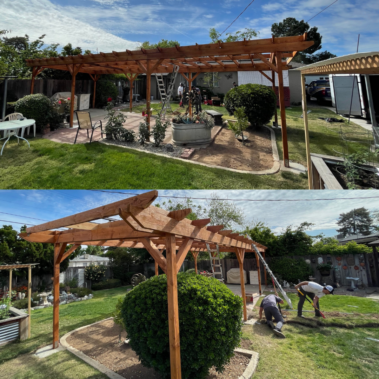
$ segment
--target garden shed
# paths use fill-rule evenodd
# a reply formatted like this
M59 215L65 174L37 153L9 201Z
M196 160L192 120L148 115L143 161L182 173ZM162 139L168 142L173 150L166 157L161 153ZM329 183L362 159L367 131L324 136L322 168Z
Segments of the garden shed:
M207 243L214 249L218 245L221 252L231 252L236 254L242 273L245 252L255 252L253 245L261 252L265 251L265 247L231 230L224 230L222 225L207 226L211 221L210 219L190 220L186 218L192 209L187 209L169 212L151 205L158 196L157 190L146 193L70 216L28 228L19 236L30 242L50 243L54 244L54 269L53 348L59 347L59 279L60 263L72 253L81 245L113 246L122 247L145 248L167 276L167 288L171 373L171 379L181 379L181 370L178 299L177 286L177 274L188 252L196 252L206 248ZM244 307L244 319L247 319L245 287L241 280L241 289ZM57 230L59 228L67 228L63 231ZM73 245L66 251L68 244ZM162 255L165 250L166 256Z
M187 46L177 46L169 48L144 49L129 51L105 53L37 59L30 59L26 61L27 65L32 68L32 78L31 93L33 93L35 77L46 68L68 71L72 74L71 99L71 128L73 124L74 100L76 75L80 72L89 74L94 82L94 89L93 104L95 103L96 89L96 83L101 75L125 73L130 80L131 93L132 97L133 82L139 74L146 74L146 108L150 110L151 92L151 75L159 73L172 73L175 67L179 67L178 71L188 83L189 91L193 81L200 73L213 72L226 72L255 71L259 72L270 81L275 90L275 72L278 78L284 161L285 165L289 167L289 164L284 96L283 71L292 68L289 64L298 51L302 51L313 45L313 41L307 41L307 34L299 36L287 37L274 37L267 39L248 40L232 42L224 42ZM271 77L262 71L271 70ZM150 128L150 114L148 113L147 122Z

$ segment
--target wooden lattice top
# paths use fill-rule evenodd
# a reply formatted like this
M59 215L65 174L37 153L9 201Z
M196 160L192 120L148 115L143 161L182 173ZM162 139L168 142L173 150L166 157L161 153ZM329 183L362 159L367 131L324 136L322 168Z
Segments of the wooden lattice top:
M31 264L22 264L4 265L0 265L0 270L5 270L16 269L33 267L39 264L40 263L35 263Z
M277 70L276 58L282 59L288 58L282 65L283 70L289 69L288 64L298 51L302 51L313 45L313 41L306 41L306 34L300 36L238 41L225 43L221 42L209 44L186 46L178 46L170 48L143 49L132 51L105 53L60 57L26 60L27 66L40 69L48 68L92 74L141 73L169 73L173 71L173 65L180 66L179 72L184 73L246 71Z

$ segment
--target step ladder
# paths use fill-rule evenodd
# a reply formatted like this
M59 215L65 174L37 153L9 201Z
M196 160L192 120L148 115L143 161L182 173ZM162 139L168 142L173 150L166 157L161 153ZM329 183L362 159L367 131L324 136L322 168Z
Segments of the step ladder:
M174 91L174 87L177 75L180 68L179 66L175 65L174 66L173 71L170 80L167 93L166 92L163 78L162 74L156 74L156 77L162 103L162 107L160 113L159 112L159 117L164 119L166 114L166 111L169 110L172 112L172 107L171 109L170 101Z
M291 301L272 272L269 267L267 263L264 259L261 254L257 248L254 244L252 244L252 248L254 249L260 260L264 266L266 270L269 274L286 301L292 310L293 308L292 303Z
M209 254L211 266L213 277L221 282L225 282L224 281L221 262L220 257L219 247L217 243L216 248L217 249L211 249L208 243L206 243L207 249Z

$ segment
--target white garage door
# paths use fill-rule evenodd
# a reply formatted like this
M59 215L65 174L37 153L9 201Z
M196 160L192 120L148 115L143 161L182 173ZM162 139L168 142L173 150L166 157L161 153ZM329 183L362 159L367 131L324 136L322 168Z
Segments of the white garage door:
M238 72L238 85L249 84L249 83L254 84L259 84L272 87L272 83L265 77L259 72L255 71L248 71L244 72ZM289 77L287 69L286 71L283 71L283 77L284 87L289 87ZM275 72L275 83L277 87L278 85L278 76ZM263 72L271 78L271 71L265 71Z

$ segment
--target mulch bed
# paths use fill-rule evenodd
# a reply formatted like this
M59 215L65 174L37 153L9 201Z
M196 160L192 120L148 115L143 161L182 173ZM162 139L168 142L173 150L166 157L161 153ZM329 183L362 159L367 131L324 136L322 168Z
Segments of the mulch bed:
M271 135L269 130L265 128L248 129L243 135L248 135L248 140L243 143L237 139L232 131L224 127L211 145L205 149L200 149L196 151L191 160L217 166L246 171L261 171L271 169L274 163L272 152Z
M154 370L142 366L137 356L130 346L123 343L119 343L119 337L120 327L111 320L105 320L105 321L73 333L67 340L70 345L113 371L126 378L131 379L162 379ZM226 379L237 378L242 375L249 363L250 359L240 354L236 353L229 363L225 368L224 373L218 373L212 368L207 379ZM121 334L121 340L124 341L126 337L124 330Z

